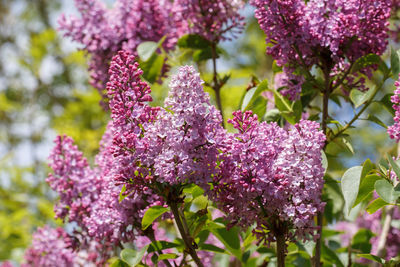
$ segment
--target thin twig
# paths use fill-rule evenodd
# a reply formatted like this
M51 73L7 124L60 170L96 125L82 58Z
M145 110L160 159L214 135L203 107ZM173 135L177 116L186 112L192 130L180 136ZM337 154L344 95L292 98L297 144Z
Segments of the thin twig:
M385 82L387 78L385 76L381 83L370 98L364 105L360 111L353 117L351 121L347 123L344 127L331 137L328 141L329 142L333 141L335 139L348 129L348 128L352 126L352 125L363 113L369 106L373 101L376 95L380 90Z
M351 267L352 265L352 251L351 244L349 244L348 249L348 267Z
M313 75L311 73L308 67L307 66L306 62L305 62L302 54L299 48L295 45L293 45L294 48L299 57L301 62L300 62L308 78L313 81L314 84L318 87L319 87L319 85L317 81Z
M354 64L354 60L353 62L351 62L349 67L345 73L343 75L341 79L340 78L333 88L332 91L333 91L341 85L349 74L350 74L350 72Z
M212 87L215 93L216 99L217 107L220 111L222 119L222 125L225 129L225 124L224 120L223 109L221 100L220 91L222 86L219 82L218 80L218 76L216 62L217 55L216 48L216 43L214 42L212 43L211 44L212 57L213 67L213 85Z
M322 131L326 136L327 130L327 121L329 117L328 109L329 107L329 101L330 95L332 91L332 84L330 80L330 69L326 68L324 71L325 81L325 89L322 91L323 95L322 119ZM321 267L321 253L322 239L323 217L323 212L318 212L317 217L317 223L318 227L317 234L318 232L318 237L316 241L315 254L312 260L313 267ZM327 143L325 143L324 150L325 148Z

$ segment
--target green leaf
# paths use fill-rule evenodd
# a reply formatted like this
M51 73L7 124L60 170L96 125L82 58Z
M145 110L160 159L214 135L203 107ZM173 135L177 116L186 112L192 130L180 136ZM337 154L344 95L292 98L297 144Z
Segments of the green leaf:
M270 122L276 121L280 118L280 114L279 110L274 108L275 109L271 109L267 111L263 117L263 121Z
M291 110L291 105L289 101L290 100L288 100L278 92L277 91L273 91L274 95L275 104L278 109L282 112L293 112L292 108Z
M393 96L393 94L386 94L382 99L377 102L380 104L382 104L385 109L393 116L395 116L395 112L392 106L393 106L393 103L391 101L391 96Z
M279 110L284 118L291 124L295 124L297 119L299 119L298 112L299 108L299 104L296 105L292 103L278 92L274 90L273 92L274 94L275 105ZM297 113L297 115L293 109L295 106ZM301 101L298 101L300 104L301 105ZM300 116L301 118L301 113Z
M328 160L326 155L324 151L322 149L321 151L322 163L322 167L324 168L324 172L325 174L328 168Z
M241 110L243 111L248 110L249 107L261 93L267 90L268 90L268 80L264 79L257 87L254 87L247 91L243 99L241 106Z
M149 245L145 246L138 252L132 249L125 249L121 251L120 256L123 261L129 264L129 266L134 266L138 265L141 261L144 255L147 250Z
M391 204L395 204L397 200L400 196L400 189L398 188L394 188L392 184L390 184L387 180L383 179L382 179L375 182L375 187L376 191L380 197L381 198L386 202Z
M352 145L346 138L342 138L342 141L343 143L350 152L354 155L355 151L354 153L354 149Z
M201 36L196 34L189 34L182 36L178 41L177 43L180 48L186 48L199 49L203 49L208 47L211 45L210 41L209 41Z
M183 189L183 193L187 194L191 194L192 196L192 200L197 198L198 197L203 195L204 194L204 190L200 187L196 185L192 184L192 185Z
M361 176L361 180L366 176L368 175L371 170L373 170L374 166L372 162L371 163L370 159L367 159L363 164L363 166Z
M199 250L203 250L208 251L219 253L225 253L227 252L223 249L211 244L207 244L203 243L203 244L199 246Z
M362 92L357 89L355 89L351 90L350 94L350 98L353 103L355 106L355 108L357 108L369 100L377 89L377 87L376 86L366 91L368 92Z
M388 169L383 165L382 164L378 164L379 167L381 172L384 174L387 174L388 173Z
M390 204L386 202L380 198L377 198L367 206L366 210L369 214L373 214L374 213L381 208L387 205L389 205Z
M399 78L400 66L400 50L395 51L392 47L391 50L391 55L390 59L392 72L392 78L396 80Z
M353 250L359 251L363 253L367 253L370 252L371 248L371 245L370 240L373 236L373 234L370 230L364 229L360 229L354 236L352 239L352 243L351 246Z
M111 267L129 267L131 266L124 261L120 259L118 259L114 261L110 266Z
M375 116L371 114L369 114L367 120L368 120L377 124L381 126L386 129L387 127L380 119Z
M353 73L357 72L362 69L369 66L377 64L379 65L381 63L381 59L378 55L374 54L368 54L366 55L361 57L357 59L353 66L351 70L351 73Z
M179 258L177 257L179 256L174 253L165 253L167 254L162 254L158 256L158 260L161 261L167 259L174 259Z
M251 251L249 250L247 251L244 253L243 252L242 258L242 262L246 263L248 260L251 254Z
M272 70L274 73L275 74L279 72L282 72L283 70L283 68L282 67L277 65L276 60L274 60L272 66Z
M340 101L340 100L339 96L341 95L333 94L330 96L330 99L334 102L340 107L342 107L342 105Z
M385 260L377 256L370 254L357 254L357 257L360 257L370 260L377 262L383 265L385 262Z
M389 70L390 72L389 68L384 60L382 60L382 57L378 66L378 70L380 70L386 78L387 77L388 77L390 73Z
M153 55L147 61L143 62L141 62L140 66L143 71L143 76L148 82L153 83L154 83L161 74L162 69L165 61L165 56L163 55L159 55L155 53L153 53Z
M180 246L180 244L164 241L158 241L154 242L149 245L148 252L149 253L156 251L161 251L167 249L178 247Z
M242 111L246 110L246 109L250 102L252 100L255 93L257 89L258 88L254 87L250 89L249 89L245 95L243 99L242 106L241 104L241 109Z
M241 110L243 111L248 110L252 110L255 115L256 113L259 118L263 118L264 114L266 113L267 99L260 94L268 89L268 81L264 80L256 87L254 87L247 91L242 100L241 106Z
M322 231L322 235L326 238L339 235L341 234L341 232L336 230L328 229L324 228Z
M228 230L227 230L226 226L222 224L222 225L211 221L208 226L208 230L223 243L226 249L239 259L241 259L240 241L239 236L239 232L237 227L233 227Z
M340 187L341 183L331 178L327 175L323 178L325 179L324 189L325 193L322 197L327 200L327 206L325 214L326 215L326 219L330 222L337 216L343 212L345 202Z
M400 167L393 159L390 155L387 155L388 160L391 166L397 177L400 177Z
M347 170L344 174L341 181L341 186L342 192L345 202L345 210L348 214L349 213L357 197L361 178L362 168L361 166L356 166Z
M266 112L267 104L267 99L262 96L258 96L250 106L248 106L248 110L252 110L254 114L255 114L259 117L257 118L263 118Z
M292 108L294 112L294 115L295 123L299 122L302 116L302 114L303 110L301 101L296 101L292 103Z
M148 228L153 222L155 220L160 216L166 212L169 211L169 208L167 208L160 206L152 206L147 210L142 219L142 230L144 230Z
M158 43L150 41L145 41L147 42L142 42L142 43L138 45L137 50L138 55L142 61L146 61L150 59L150 57L154 54L158 47L159 46Z
M336 266L340 267L344 267L343 263L340 260L336 253L328 247L323 243L322 242L321 254L322 258L328 261L329 262L336 264Z
M123 200L124 199L127 197L127 194L123 194L126 192L126 185L124 184L119 195L119 202L120 204Z
M357 198L353 206L354 207L366 199L368 195L372 192L373 192L375 183L377 181L383 179L382 177L374 174L372 175L368 175L361 180L361 182L358 193Z
M304 242L297 241L296 243L300 250L306 251L306 253L310 256L312 256L316 245L315 241L309 240Z
M195 51L194 50L193 56L193 60L196 62L204 61L212 58L212 51L210 47L208 47L203 49L199 49ZM219 57L218 55L217 58Z

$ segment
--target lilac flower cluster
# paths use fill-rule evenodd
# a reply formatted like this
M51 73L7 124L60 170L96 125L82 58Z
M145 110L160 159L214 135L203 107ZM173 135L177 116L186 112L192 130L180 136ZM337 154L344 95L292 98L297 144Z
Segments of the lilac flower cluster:
M250 112L243 113L237 112L232 123L239 133L233 135L226 132L221 126L221 117L218 112L209 102L208 96L204 93L199 76L192 67L182 67L170 82L171 91L165 102L165 109L156 111L144 102L151 100L147 84L141 82L139 76L141 72L128 53L120 51L111 64L110 73L112 77L109 83L110 107L115 124L119 127L114 133L114 145L119 169L116 180L135 192L146 192L158 183L172 185L194 183L204 188L212 199L219 203L232 223L248 226L257 220L260 225L267 225L265 219L275 216L278 221L290 222L290 227L297 229L296 234L305 235L313 231L313 216L324 208L320 199L323 182L323 171L320 152L325 140L317 122L302 121L288 130L284 130L275 124L259 123L256 116L252 116ZM210 181L214 185L209 188Z
M218 110L210 104L209 96L204 91L202 85L202 81L193 67L189 66L185 66L180 68L177 74L172 77L170 84L171 89L168 97L165 101L165 109L161 110L156 121L148 130L146 134L146 141L149 145L147 160L141 162L146 165L154 167L154 176L160 177L160 181L171 184L186 183L195 183L202 186L207 184L211 176L215 175L216 169L218 150L217 146L224 137L224 131L221 125L222 118Z
M115 185L114 177L115 163L110 149L112 145L113 137L112 133L114 129L110 122L103 137L99 154L96 158L97 168L91 169L88 165L86 160L73 144L72 138L59 136L56 140L56 145L51 154L50 159L54 174L50 174L47 180L51 187L60 194L60 199L55 208L57 216L63 219L68 218L68 221L77 223L83 233L87 233L92 239L101 242L101 250L106 250L110 247L121 242L130 242L134 240L136 235L141 235L141 219L147 206L148 201L156 205L157 201L154 196L143 195L139 197L135 195L127 196L120 203L119 198L122 187ZM78 241L77 247L81 248L92 241L84 239Z
M147 183L150 177L148 168L141 166L141 160L146 159L145 153L148 149L149 144L143 140L144 134L156 118L159 108L152 108L146 103L152 101L151 92L149 85L141 80L140 76L143 72L138 67L138 63L134 61L135 57L129 52L120 51L117 55L113 57L110 68L110 80L107 84L107 92L109 99L109 106L115 129L112 136L113 140L111 151L115 159L116 167L115 179L118 183L126 185L127 192L138 189L143 192L148 190Z
M388 20L390 15L392 1L388 0L384 1L372 1L354 0L348 1L312 0L307 3L307 8L305 12L307 19L307 26L312 39L322 48L328 48L331 53L334 60L337 61L336 57L346 56L352 62L358 58L369 53L381 54L385 51L387 44L387 31L389 24Z
M59 19L60 28L64 33L64 35L83 45L85 50L91 55L89 66L91 74L91 84L102 93L108 80L107 72L111 58L118 51L122 49L136 53L136 48L141 42L148 41L153 41L157 42L166 35L163 47L167 51L173 48L179 36L183 35L186 31L185 24L180 21L180 16L174 11L178 9L168 0L117 0L112 9L108 9L100 0L75 0L75 4L82 18L73 17L67 18L63 16Z
M126 185L129 192L131 187L142 192L146 191L156 182L172 184L177 184L194 182L206 184L208 178L215 173L218 140L223 138L223 132L220 113L210 104L208 96L204 93L199 76L192 67L182 67L177 75L173 77L170 84L171 90L169 96L165 101L165 109L151 108L144 102L151 101L150 90L148 85L140 80L141 70L138 69L133 56L126 52L120 52L113 60L110 69L111 77L107 87L110 98L110 108L116 129L114 133L114 149L113 153L119 164L119 171L116 180Z
M91 241L78 248L75 247L77 237L68 235L61 227L55 229L47 226L38 229L33 235L33 240L31 246L25 251L24 258L25 263L21 265L22 267L51 266L69 267L70 266L103 266L111 256L112 247L106 247L102 244L95 241Z
M68 222L74 222L96 240L102 241L106 247L121 242L128 242L134 240L135 234L140 228L142 215L146 206L146 197L142 196L139 198L134 195L124 198L120 204L119 197L122 187L115 185L114 178L114 159L110 149L112 144L112 133L114 129L112 123L110 123L103 137L99 154L96 158L97 168L91 169L88 165L86 159L82 157L82 153L73 144L73 140L68 137L57 137L56 144L50 156L51 164L54 174L50 174L47 180L53 190L54 190L60 195L60 199L54 208L58 217L64 219L68 218ZM153 198L149 197L153 203L157 201Z
M394 124L388 127L387 131L390 137L390 138L395 139L398 143L400 139L400 80L399 80L395 82L396 90L395 88L394 94L391 98L392 106L395 111Z
M13 265L9 262L11 261L5 261L1 263L0 266L1 267L13 267Z
M96 167L92 169L69 137L58 137L50 159L54 173L49 176L48 181L53 189L60 194L60 202L56 207L57 215L75 222L96 241L107 247L124 242L132 242L136 237L146 235L140 228L145 208L154 205L164 205L166 195L163 189L194 183L204 188L207 193L226 213L232 224L239 224L247 227L257 221L259 230L271 229L270 240L276 223L286 225L287 229L295 229L295 234L305 237L308 233L313 234L313 216L324 208L320 199L323 182L323 171L320 151L326 138L318 129L318 123L303 120L285 131L276 124L259 123L256 116L252 116L251 112L236 112L231 123L239 132L235 134L228 133L221 126L221 116L215 107L210 104L209 96L204 92L199 74L190 66L181 67L170 83L171 90L165 102L165 108L150 107L150 87L139 78L142 73L130 52L120 51L112 60L109 72L110 78L107 89L112 120L109 124L101 142L100 151L96 158ZM125 186L124 199L120 201L121 186ZM211 260L206 252L202 257ZM286 239L291 238L287 230Z
M318 123L304 120L287 130L282 129L276 124L258 123L257 116L248 111L244 113L234 112L234 119L230 121L239 132L229 136L223 145L224 160L221 164L221 173L213 181L214 190L210 192L210 196L228 216L228 220L246 227L256 222L258 230L264 230L263 226L271 230L270 235L270 241L277 224L286 224L288 229L296 229L296 235L305 237L308 233L313 234L313 218L318 212L323 210L324 205L321 201L324 171L321 160L321 150L324 144L325 137L319 129ZM289 231L286 237L290 240Z
M244 17L239 14L239 10L244 6L244 2L241 0L236 0L232 1L228 0L220 0L216 1L210 0L177 0L177 8L179 8L181 16L187 22L189 33L198 34L212 42L229 39L226 35L229 31L233 37L243 29L244 23Z
M92 204L92 210L89 217L88 215L84 221L90 235L96 238L96 240L101 240L115 244L122 242L130 242L134 240L137 235L143 234L141 230L141 219L147 206L147 201L153 203L157 203L155 197L146 195L139 196L135 195L127 196L120 202L120 193L123 187L115 185L114 176L116 168L114 158L111 152L113 140L113 134L114 128L112 123L109 124L100 145L100 153L96 156L97 174L101 178L102 182L99 197Z
M392 2L391 0L375 1L352 0L348 1L314 0L307 1L299 0L253 0L252 4L257 8L255 14L261 27L267 36L266 41L269 45L266 52L273 56L279 66L285 66L285 73L293 73L297 68L310 69L312 65L317 64L329 70L333 69L336 65L347 66L341 73L345 73L352 65L344 63L351 63L362 56L371 53L380 55L385 51L387 44L387 33ZM351 76L347 82L355 87L362 85L363 81L354 81L355 77ZM297 94L297 88L293 88L293 92L288 91L283 92L293 100ZM364 74L369 74L364 69ZM339 66L335 68L342 70Z
M68 222L75 222L80 228L74 231L68 243L68 247L77 251L73 261L92 262L103 264L112 256L111 251L115 246L124 242L132 242L138 236L145 234L141 229L141 219L149 203L153 205L161 204L156 196L143 194L139 196L135 195L126 196L120 202L120 193L123 187L115 185L114 179L115 165L114 157L111 152L114 128L110 122L100 144L100 151L96 158L96 167L92 169L88 166L86 159L82 157L82 153L78 151L71 138L67 137L58 137L55 141L56 145L51 154L51 166L55 174L50 174L47 180L52 188L60 195L60 202L56 204L55 209L59 217L64 219L68 218ZM38 234L38 242L46 242L46 236ZM50 258L44 260L54 267L55 262Z
M60 201L55 206L56 217L63 219L68 217L70 221L83 222L83 218L90 214L91 205L98 197L98 193L101 181L94 175L94 173L88 165L87 160L73 143L72 139L66 136L58 136L55 141L55 145L49 157L50 161L49 166L53 169L54 173L50 173L46 181L47 181L52 189L59 193Z
M72 241L62 228L53 229L47 226L38 229L33 235L33 239L31 247L26 250L24 257L26 263L21 265L24 267L37 266L49 267L53 267L56 262L57 266L64 267L70 267L74 266L74 262L76 254L71 247Z
M81 44L90 56L89 68L91 76L91 84L105 97L104 91L108 78L107 73L112 56L120 50L126 50L136 55L136 50L139 44L145 41L159 42L165 36L162 46L167 52L174 48L178 38L187 33L199 34L213 42L229 39L226 35L229 31L233 37L240 32L244 24L244 18L237 13L244 4L241 0L230 1L224 0L213 1L205 0L178 0L174 2L167 0L117 0L112 9L108 9L100 0L75 0L75 4L81 16L80 18L72 16L68 18L62 16L59 21L59 28L63 31L64 35Z

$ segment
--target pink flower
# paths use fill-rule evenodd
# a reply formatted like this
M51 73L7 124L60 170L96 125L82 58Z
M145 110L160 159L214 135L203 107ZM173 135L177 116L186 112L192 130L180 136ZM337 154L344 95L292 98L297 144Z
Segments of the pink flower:
M336 1L328 0L312 0L308 1L298 0L252 0L251 2L256 8L255 16L266 35L267 51L276 61L279 66L285 66L284 71L287 76L294 75L293 71L299 68L310 70L313 65L317 63L330 70L346 72L350 64L343 70L344 62L353 62L359 58L370 53L381 55L387 47L388 27L392 1L388 0L381 1L345 0ZM294 86L289 87L285 93L293 99L300 93L302 80ZM361 77L356 83L354 74L349 76L348 84L364 91L364 81ZM371 67L360 70L370 78Z
M400 139L400 81L396 81L395 84L396 88L394 92L394 94L391 98L391 102L393 103L393 106L392 106L395 111L394 124L391 126L389 126L387 131L390 137L390 138L395 139L398 143Z
M321 201L324 171L321 161L321 152L325 139L316 122L302 120L287 131L281 128L276 124L259 123L256 116L249 111L244 113L234 112L234 119L230 121L239 132L228 137L221 146L223 150L220 174L213 179L213 190L209 191L210 198L214 200L227 215L227 219L233 224L237 223L247 228L257 221L257 229L262 231L266 228L272 230L274 220L284 223L295 230L295 236L305 238L307 234L313 234L315 229L313 219L317 212L323 210L324 205ZM287 232L287 239L294 238ZM273 239L273 235L271 231L268 235Z
M75 4L81 16L79 18L72 16L67 18L63 15L59 21L59 29L63 31L64 35L81 44L90 56L89 68L91 76L91 84L105 97L104 91L108 78L107 72L113 55L118 51L123 49L135 54L138 45L145 41L152 41L157 42L165 36L166 38L163 43L163 48L168 51L174 47L179 37L183 35L186 31L185 24L181 22L180 15L175 12L177 10L171 2L167 0L120 0L116 1L112 9L108 9L100 0L75 0Z
M244 2L241 0L228 1L230 0L176 0L176 8L179 9L182 18L188 25L189 33L198 34L212 42L229 39L226 34L230 33L234 38L236 34L240 33L244 25L244 17L239 14L239 10L244 6Z

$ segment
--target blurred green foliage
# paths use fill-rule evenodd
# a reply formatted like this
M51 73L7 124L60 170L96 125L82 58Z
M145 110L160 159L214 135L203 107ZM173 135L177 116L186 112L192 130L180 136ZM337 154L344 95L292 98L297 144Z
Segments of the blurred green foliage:
M49 170L46 161L52 141L56 134L64 133L73 137L89 158L93 158L107 120L105 113L98 105L100 98L95 90L88 87L86 57L84 52L69 48L56 30L52 17L60 11L63 1L35 0L20 0L16 1L0 1L0 137L0 261L10 259L19 262L26 247L30 244L31 234L38 227L46 223L61 224L54 220L53 205L56 197L45 182Z

